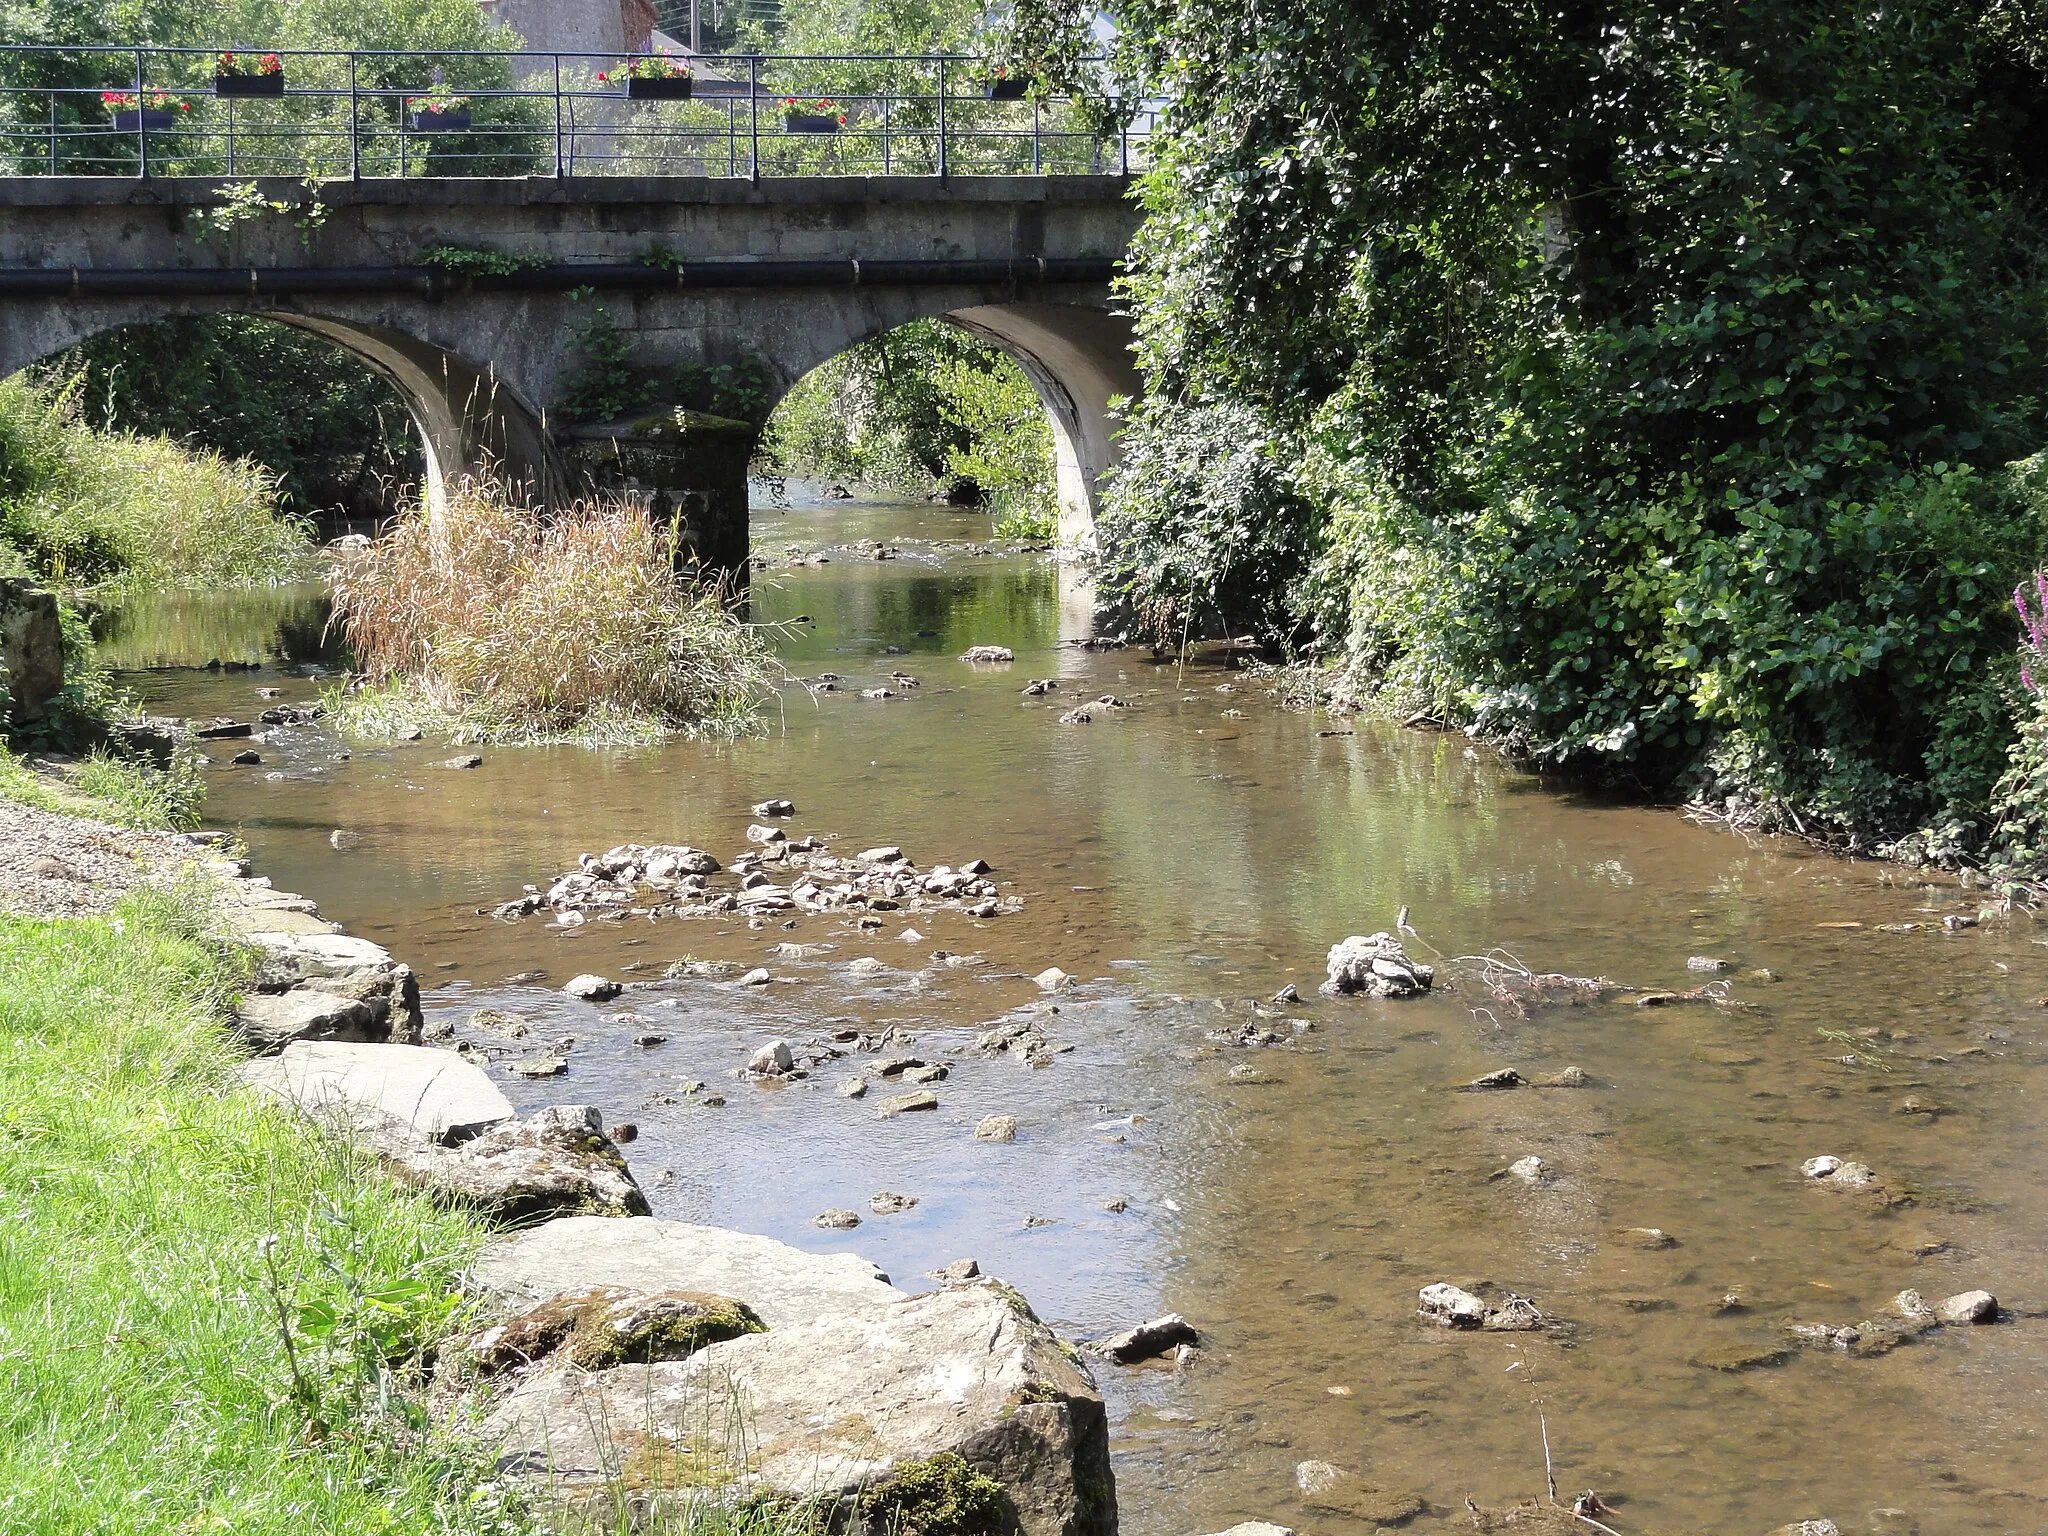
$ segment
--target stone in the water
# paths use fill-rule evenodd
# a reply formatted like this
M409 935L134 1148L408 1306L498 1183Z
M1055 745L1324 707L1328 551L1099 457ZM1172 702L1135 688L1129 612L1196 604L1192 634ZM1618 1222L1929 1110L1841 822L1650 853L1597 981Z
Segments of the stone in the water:
M1527 1081L1516 1069L1509 1067L1490 1072L1472 1080L1463 1086L1473 1090L1497 1090L1514 1088L1522 1085Z
M1797 1521L1780 1527L1771 1532L1769 1536L1841 1536L1839 1525L1830 1519L1820 1518Z
M1703 1368L1730 1373L1779 1366L1791 1358L1795 1352L1792 1347L1780 1344L1746 1343L1712 1345L1701 1349L1689 1357L1690 1363Z
M1099 1352L1118 1364L1129 1364L1168 1353L1181 1344L1195 1344L1199 1342L1198 1332L1180 1314L1170 1313L1133 1327L1103 1340L1096 1347Z
M565 1074L568 1068L568 1062L559 1056L550 1055L513 1061L506 1064L506 1069L516 1075L532 1079L551 1077Z
M1821 1155L1809 1159L1801 1165L1800 1172L1809 1179L1819 1179L1832 1177L1842 1166L1842 1159L1829 1155Z
M637 1047L650 1048L666 1043L668 1036L658 1033L641 1033L632 1037L631 1043Z
M771 974L766 968L757 967L747 972L739 978L738 985L745 987L764 985L768 984L772 979Z
M870 1198L870 1208L877 1215L897 1214L913 1208L919 1203L918 1197L891 1191L880 1191Z
M595 974L581 974L572 979L562 987L565 994L574 999L596 1003L608 1001L618 996L622 989L619 983Z
M1057 991L1071 984L1073 979L1069 974L1056 967L1050 967L1033 978L1036 985L1042 990L1049 992Z
M1715 957L1694 955L1688 958L1686 963L1689 970L1697 972L1722 972L1734 969L1734 962Z
M1652 1227L1617 1228L1616 1236L1629 1246L1646 1251L1657 1251L1677 1247L1677 1239L1661 1229Z
M757 1049L750 1058L747 1065L748 1074L759 1076L781 1076L790 1072L795 1064L789 1045L785 1040L777 1039Z
M1394 1492L1371 1484L1354 1473L1326 1461L1308 1460L1296 1465L1296 1483L1303 1507L1314 1512L1333 1514L1373 1524L1396 1525L1423 1511L1425 1501L1411 1493Z
M1221 1532L1213 1533L1213 1536L1296 1536L1295 1529L1264 1521L1249 1521L1240 1523Z
M882 1100L877 1111L877 1118L893 1118L906 1113L938 1109L939 1101L936 1095L926 1090L889 1096Z
M337 851L345 851L360 846L363 840L361 833L346 829L335 829L329 833L329 845Z
M864 1076L849 1076L839 1080L835 1089L836 1095L843 1098L856 1099L864 1096L868 1090L868 1083Z
M1538 1080L1537 1087L1580 1087L1588 1085L1590 1078L1583 1069L1575 1065L1571 1065Z
M1517 1160L1509 1166L1509 1172L1517 1178L1532 1184L1542 1182L1547 1174L1548 1168L1542 1157L1531 1155Z
M1433 987L1434 969L1409 958L1396 936L1381 932L1369 936L1351 935L1329 949L1326 963L1327 979L1320 990L1329 996L1356 995L1378 998L1397 998L1417 995Z
M1949 1297L1942 1302L1939 1309L1942 1320L1951 1323L1988 1323L1996 1320L1999 1309L1997 1299L1989 1291L1976 1290Z
M233 754L230 760L230 764L242 766L260 765L263 760L260 754L252 749L244 749Z
M1445 1282L1436 1282L1421 1288L1419 1295L1419 1310L1424 1317L1445 1327L1458 1328L1477 1328L1485 1321L1487 1310L1480 1298L1460 1288Z
M1008 663L1014 661L1014 653L1010 648L998 645L977 645L971 647L961 655L960 659L970 663Z
M470 753L443 761L440 765L443 769L460 770L473 769L481 766L483 760L480 754Z
M956 1260L928 1273L928 1278L949 1282L965 1281L978 1278L981 1272L977 1261L971 1257Z
M879 976L889 974L891 968L885 963L874 957L860 957L849 963L848 970L850 974L863 977Z
M1013 1142L1016 1136L1017 1122L1014 1116L1003 1114L992 1114L983 1118L976 1126L974 1136L976 1140L987 1142Z
M813 1225L825 1229L851 1229L860 1225L860 1217L856 1212L843 1208L831 1208L813 1218Z
M751 810L756 817L786 817L795 815L796 808L791 800L785 799L770 799L757 804Z

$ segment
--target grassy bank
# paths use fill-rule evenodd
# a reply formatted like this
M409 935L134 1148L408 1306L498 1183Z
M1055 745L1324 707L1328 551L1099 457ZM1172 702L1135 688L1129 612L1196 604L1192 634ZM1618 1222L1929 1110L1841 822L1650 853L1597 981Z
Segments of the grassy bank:
M132 580L160 586L245 584L289 579L308 572L311 548L305 525L278 514L276 477L252 460L230 460L215 452L189 450L163 437L95 431L81 419L82 373L65 380L22 374L0 381L0 574L25 574L55 585L81 587Z
M476 1223L387 1184L363 1159L245 1096L223 1093L235 1058L214 1019L241 981L241 962L199 936L190 892L134 898L109 920L0 919L0 1184L10 1191L10 1219L0 1231L0 1348L10 1367L0 1426L0 1527L12 1532L441 1532L508 1533L529 1528L465 1453L443 1446L404 1406L404 1363L446 1330L463 1308L456 1277L486 1234ZM294 1324L298 1380L280 1343L278 1304Z
M418 726L468 741L574 740L610 745L666 735L731 736L753 729L756 708L772 687L772 662L761 636L737 617L717 590L696 585L673 568L673 531L655 527L644 508L628 502L585 504L543 517L489 484L455 494L438 526L414 507L384 537L337 560L333 573L335 617L372 685L334 697L334 724L363 735L388 735Z

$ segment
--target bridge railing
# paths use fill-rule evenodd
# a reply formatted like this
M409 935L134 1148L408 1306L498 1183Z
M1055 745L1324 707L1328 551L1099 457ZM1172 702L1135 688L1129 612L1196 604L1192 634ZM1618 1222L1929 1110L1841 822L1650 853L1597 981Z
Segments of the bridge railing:
M688 88L631 83L625 59L612 54L355 52L236 49L236 71L223 72L220 49L0 45L0 175L314 177L702 175L724 177L1114 174L1143 168L1154 117L1152 106L1018 92L1023 82L995 81L977 60L957 55L757 55L696 59Z

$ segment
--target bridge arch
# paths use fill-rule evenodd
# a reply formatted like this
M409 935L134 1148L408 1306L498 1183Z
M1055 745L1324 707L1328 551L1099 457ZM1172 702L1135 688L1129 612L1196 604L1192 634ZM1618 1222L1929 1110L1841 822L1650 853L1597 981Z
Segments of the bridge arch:
M812 370L856 346L919 319L944 319L1016 361L1034 389L1050 420L1055 448L1060 542L1074 548L1092 548L1101 485L1119 455L1109 410L1112 398L1136 394L1141 384L1132 361L1130 321L1107 307L1104 297L1086 301L911 293L892 300L873 294L862 305L831 305L832 313L808 315L806 323L780 327L761 338L778 384L778 399Z
M424 461L422 492L431 511L444 504L449 484L488 462L538 498L557 492L566 479L547 439L543 415L485 363L479 363L402 327L373 318L229 301L199 302L170 298L44 308L27 324L8 327L0 338L0 377L6 377L107 333L180 315L229 314L273 322L316 335L348 353L393 386L414 424Z

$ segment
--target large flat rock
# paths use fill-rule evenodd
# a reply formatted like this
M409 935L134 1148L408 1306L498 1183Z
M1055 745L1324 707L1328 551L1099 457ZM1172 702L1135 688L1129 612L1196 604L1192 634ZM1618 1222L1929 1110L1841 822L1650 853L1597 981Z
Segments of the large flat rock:
M490 1246L477 1262L475 1281L502 1298L508 1311L530 1307L559 1294L603 1285L647 1293L670 1290L713 1292L747 1301L772 1330L829 1317L872 1312L906 1299L874 1264L851 1254L813 1255L768 1238L719 1228L641 1217L580 1216L559 1218Z
M597 1496L609 1470L620 1469L643 1505L727 1484L789 1497L886 1498L895 1478L915 1476L919 1463L949 1452L1002 1485L1023 1536L1114 1536L1116 1514L1104 1408L1093 1382L1016 1293L997 1281L981 1281L796 1322L775 1306L774 1275L751 1264L743 1270L705 1264L694 1271L691 1286L746 1301L769 1322L768 1331L712 1344L687 1358L587 1372L558 1360L523 1378L490 1411L480 1433L506 1466L546 1480L557 1497ZM668 1227L668 1241L681 1245L710 1230L655 1222L575 1219L548 1224L594 1235ZM577 1269L579 1284L616 1282L619 1270ZM809 1257L772 1243L797 1270Z
M438 1142L459 1142L515 1117L513 1106L482 1070L452 1052L419 1046L296 1040L279 1055L246 1063L241 1070L247 1084L312 1114L348 1118L362 1111L409 1126Z

